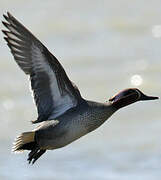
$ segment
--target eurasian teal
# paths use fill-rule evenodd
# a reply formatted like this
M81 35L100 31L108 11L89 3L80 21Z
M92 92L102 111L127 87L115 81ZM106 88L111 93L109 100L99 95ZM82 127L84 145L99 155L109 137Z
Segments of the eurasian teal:
M33 163L43 154L48 150L60 148L65 146L79 138L94 130L104 123L111 115L119 109L135 102L145 100L154 100L159 98L157 97L147 96L139 90L135 88L126 89L109 99L109 103L102 103L85 100L81 95L76 85L71 81L69 79L64 69L55 56L51 54L47 48L28 30L9 13L3 17L8 21L3 23L8 30L3 30L7 43L16 62L25 73L30 76L31 85L38 113L38 119L32 123L41 123L38 127L32 131L23 133L16 138L13 148L13 152L20 152L24 150L29 150L28 161Z

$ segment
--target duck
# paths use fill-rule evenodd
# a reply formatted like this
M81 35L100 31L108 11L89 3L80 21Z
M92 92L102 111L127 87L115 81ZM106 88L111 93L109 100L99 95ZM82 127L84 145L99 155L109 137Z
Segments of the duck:
M121 108L139 101L154 100L158 99L158 97L146 95L137 88L131 88L125 89L116 94L105 103L91 101L83 98L78 88L68 77L63 67L57 59L34 35L12 15L8 12L3 15L5 20L1 21L6 29L1 31L4 33L4 38L17 64L24 73L29 76L35 104L36 104L38 116L36 120L32 121L33 124L39 123L38 125L34 130L21 133L15 140L12 150L14 152L22 152L25 150L29 150L28 159L27 159L29 163L34 164L46 151L61 148L69 144L83 136L93 131L99 127L117 111Z

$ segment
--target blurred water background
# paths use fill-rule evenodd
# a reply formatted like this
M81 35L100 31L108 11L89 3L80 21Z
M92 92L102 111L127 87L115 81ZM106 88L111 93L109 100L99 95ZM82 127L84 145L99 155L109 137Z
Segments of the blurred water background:
M76 83L85 98L97 101L104 102L117 92L125 88L132 87L137 87L149 95L161 96L161 4L160 0L151 1L143 0L134 0L136 1L122 0L113 1L107 0L55 0L51 1L27 0L0 0L0 15L2 20L2 14L9 10L16 17L42 41L61 62L70 78ZM12 142L19 133L30 130L34 127L29 122L38 116L29 91L28 79L14 61L1 33L0 34L0 179L7 180L73 180L161 180L161 105L160 101L142 102L137 103L120 110L110 118L110 120L97 130L71 144L64 148L53 151L49 151L42 156L34 166L28 165L26 160L27 153L15 155L11 153ZM3 28L1 23L0 27Z

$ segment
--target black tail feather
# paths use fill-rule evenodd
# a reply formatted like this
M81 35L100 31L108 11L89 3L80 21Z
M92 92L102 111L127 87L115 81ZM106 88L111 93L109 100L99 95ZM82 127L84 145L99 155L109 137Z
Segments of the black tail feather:
M17 149L18 150L34 150L32 149L36 148L36 143L35 142L32 142L24 144Z

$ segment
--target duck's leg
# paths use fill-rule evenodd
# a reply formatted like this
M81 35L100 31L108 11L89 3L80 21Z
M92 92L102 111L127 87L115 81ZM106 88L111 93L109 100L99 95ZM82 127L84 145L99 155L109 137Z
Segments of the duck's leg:
M37 159L39 159L41 155L42 155L47 151L45 150L41 150L36 154L35 155L33 158L32 164L34 164L35 163Z
M41 150L38 148L37 148L33 150L29 153L27 161L28 160L30 165L31 161L33 165L37 159L47 151L45 150Z
M28 159L27 159L29 163L29 165L36 154L37 152L38 154L39 148L34 148L36 149L32 149L30 153L28 155Z

